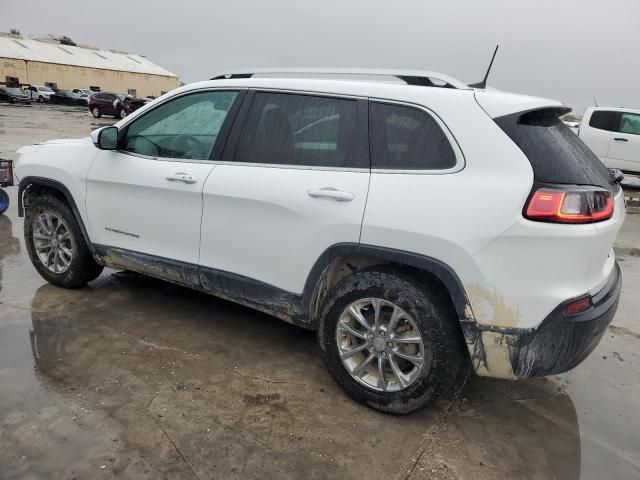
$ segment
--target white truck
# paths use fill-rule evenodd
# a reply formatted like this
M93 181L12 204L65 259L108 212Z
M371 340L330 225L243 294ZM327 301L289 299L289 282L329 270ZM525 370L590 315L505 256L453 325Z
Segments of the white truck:
M591 107L584 114L579 130L578 135L591 149L608 168L616 168L626 172L640 174L640 110L627 108Z

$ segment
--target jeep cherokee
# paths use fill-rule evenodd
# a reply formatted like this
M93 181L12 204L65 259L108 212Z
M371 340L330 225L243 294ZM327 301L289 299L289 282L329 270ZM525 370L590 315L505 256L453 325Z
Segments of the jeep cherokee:
M22 148L16 166L26 245L33 265L47 281L63 288L78 288L98 277L104 267L131 270L197 289L268 313L318 333L320 348L331 374L353 399L383 411L403 414L425 406L471 369L481 376L516 379L562 372L575 367L595 348L616 311L622 280L611 245L625 217L624 197L616 178L559 118L570 109L555 101L472 87L446 75L429 72L355 72L283 71L227 74L179 88L151 102L115 125L93 131L90 139L52 141Z

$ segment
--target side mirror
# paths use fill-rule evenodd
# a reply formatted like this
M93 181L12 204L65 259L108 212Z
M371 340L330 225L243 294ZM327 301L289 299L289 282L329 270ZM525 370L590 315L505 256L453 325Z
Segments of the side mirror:
M99 148L103 150L113 150L117 149L118 143L118 129L114 126L108 126L92 132L92 139L95 145Z

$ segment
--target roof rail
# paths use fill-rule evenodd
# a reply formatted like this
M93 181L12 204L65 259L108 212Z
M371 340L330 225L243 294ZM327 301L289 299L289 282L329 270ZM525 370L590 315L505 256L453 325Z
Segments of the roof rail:
M303 76L307 75L316 76L379 76L394 77L410 85L460 89L470 89L471 87L463 82L448 75L436 72L412 70L401 71L382 69L350 69L336 68L332 69L312 68L279 68L275 69L249 69L238 71L234 71L216 74L210 80L250 78L256 75L272 75Z

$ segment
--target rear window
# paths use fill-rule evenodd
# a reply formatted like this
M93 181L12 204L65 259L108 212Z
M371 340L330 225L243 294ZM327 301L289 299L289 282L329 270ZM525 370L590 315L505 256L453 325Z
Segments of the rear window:
M594 111L591 116L589 122L589 126L598 129L610 131L614 131L616 128L616 121L618 116L617 112L609 111Z
M566 113L566 109L555 109L551 108L513 114L493 119L525 154L531 163L536 182L558 184L593 185L617 191L618 187L609 171L579 137L574 133L558 118L561 114Z
M370 129L372 161L372 168L383 169L414 170L440 170L452 168L456 165L456 155L447 137L437 122L426 112L411 107L373 102L370 107Z

